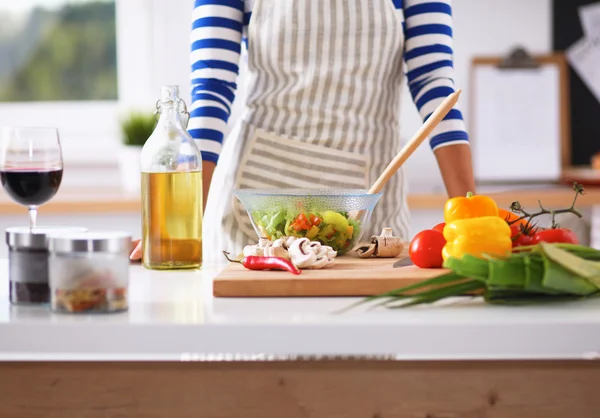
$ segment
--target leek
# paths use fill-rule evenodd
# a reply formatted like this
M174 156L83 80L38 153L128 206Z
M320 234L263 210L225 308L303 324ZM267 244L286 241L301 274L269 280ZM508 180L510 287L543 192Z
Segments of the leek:
M444 265L450 272L426 281L364 299L350 307L369 302L378 301L375 306L383 306L392 309L431 303L450 297L463 296L468 293L483 292L484 302L494 304L523 305L539 303L567 301L600 296L600 251L589 247L571 244L555 244L541 243L535 246L526 247L504 259L482 259L466 255L461 258L449 258Z

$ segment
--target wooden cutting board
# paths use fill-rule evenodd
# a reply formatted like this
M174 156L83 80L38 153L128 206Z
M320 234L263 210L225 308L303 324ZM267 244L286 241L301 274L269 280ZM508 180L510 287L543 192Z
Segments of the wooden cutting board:
M246 269L238 263L232 263L220 274L213 281L213 293L215 297L279 297L350 296L369 296L379 294L426 280L443 274L448 270L440 269L421 269L415 266L395 268L392 266L401 258L387 259L363 259L345 256L336 259L336 263L331 269L311 270L303 270L299 277L287 272L273 271L251 271Z

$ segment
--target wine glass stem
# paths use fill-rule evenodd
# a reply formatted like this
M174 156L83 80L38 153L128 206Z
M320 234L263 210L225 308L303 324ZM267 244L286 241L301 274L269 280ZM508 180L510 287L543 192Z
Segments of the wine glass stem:
M37 215L37 206L29 206L28 210L29 212L29 223L30 229L34 229L36 227Z

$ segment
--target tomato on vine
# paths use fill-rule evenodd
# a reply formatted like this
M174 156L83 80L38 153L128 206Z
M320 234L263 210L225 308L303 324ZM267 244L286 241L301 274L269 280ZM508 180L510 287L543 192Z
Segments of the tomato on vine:
M552 243L564 243L579 244L579 241L575 233L571 230L564 228L551 228L549 229L541 230L535 233L531 238L531 244L537 244L541 242ZM531 245L529 244L521 244L524 245Z

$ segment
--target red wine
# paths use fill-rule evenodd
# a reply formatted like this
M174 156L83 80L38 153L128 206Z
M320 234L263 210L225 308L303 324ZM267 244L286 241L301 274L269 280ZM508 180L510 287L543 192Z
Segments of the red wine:
M63 172L62 168L53 170L20 170L0 171L0 180L5 190L16 202L25 206L35 206L44 204L56 194L61 183Z

